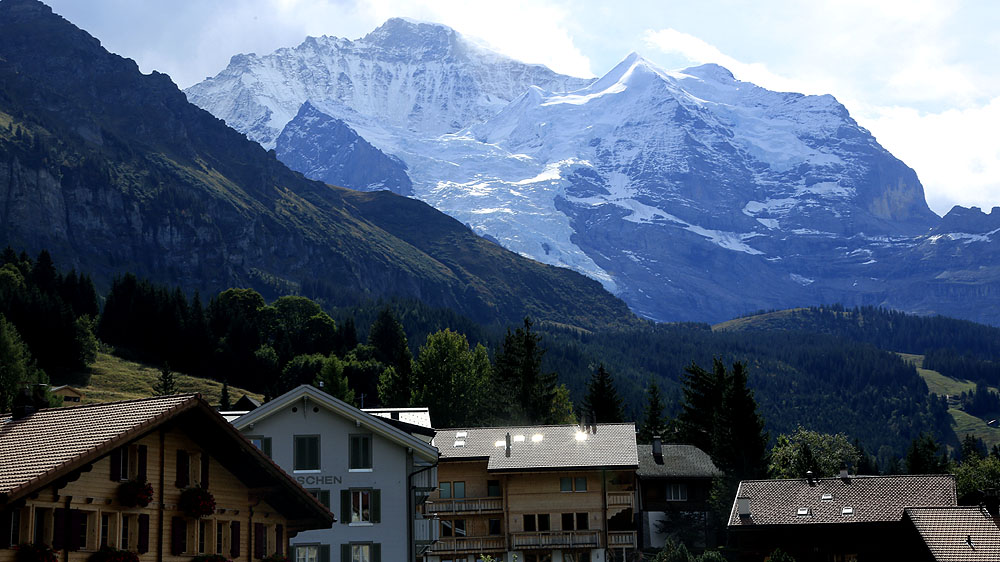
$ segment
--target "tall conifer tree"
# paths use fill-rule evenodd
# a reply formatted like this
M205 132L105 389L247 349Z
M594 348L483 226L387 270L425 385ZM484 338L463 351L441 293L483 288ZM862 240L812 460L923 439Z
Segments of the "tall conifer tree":
M601 363L592 375L587 388L587 392L583 404L585 415L591 416L589 420L595 423L620 423L624 421L623 400L619 395L610 374Z
M636 439L641 443L650 443L655 435L663 436L667 426L667 422L663 413L664 405L659 387L651 377L647 390L647 402L645 406L643 419Z

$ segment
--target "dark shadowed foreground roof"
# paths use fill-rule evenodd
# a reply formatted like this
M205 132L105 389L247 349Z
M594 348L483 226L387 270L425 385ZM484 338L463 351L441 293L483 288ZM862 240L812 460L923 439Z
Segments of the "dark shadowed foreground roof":
M904 511L906 518L915 528L934 559L940 562L993 562L1000 561L1000 530L986 511L980 507L930 507L908 508Z
M722 475L721 471L715 466L709 455L696 446L683 444L662 444L662 456L658 460L652 453L652 445L638 444L639 467L636 474L642 478L663 477L709 478Z
M0 417L0 494L12 494L74 459L114 448L121 441L176 409L185 409L193 406L197 395L189 394L148 399L62 408L43 409L23 419L12 420L10 414Z
M441 461L479 459L488 461L487 471L550 470L580 468L635 468L638 464L634 424L630 423L615 424L598 424L595 431L582 431L578 425L556 425L454 429L438 430L433 443L439 449ZM511 456L506 457L506 436L511 435Z
M839 524L902 521L904 507L919 506L955 506L957 502L955 480L952 475L909 475L905 476L860 476L848 478L814 478L812 485L805 479L762 480L741 481L729 520L729 527L734 528L768 525ZM741 517L738 512L739 498L749 498L750 517Z
M47 408L15 421L10 415L0 416L0 506L65 479L72 480L77 472L90 470L91 465L116 449L164 426L181 431L201 446L248 487L260 490L261 498L289 519L289 530L302 530L329 527L334 521L333 514L255 447L198 395L188 394L66 408Z

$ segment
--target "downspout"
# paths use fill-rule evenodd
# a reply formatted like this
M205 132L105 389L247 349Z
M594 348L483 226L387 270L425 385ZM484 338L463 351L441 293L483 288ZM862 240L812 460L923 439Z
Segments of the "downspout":
M160 499L157 511L158 516L157 551L156 558L157 562L163 562L164 509L165 495L165 434L162 426L159 432L159 482L158 486Z
M70 531L73 527L71 514L71 506L72 496L64 496L65 498L64 502L65 508L65 522L63 532L63 540L64 544L63 553L63 562L69 562L70 542L69 537L71 533Z
M407 477L407 516L408 560L412 562L416 561L415 528L414 530L415 514L413 477L418 474L438 467L439 462L435 462L434 464L409 473ZM412 463L412 452L409 457Z
M603 542L606 552L611 552L611 546L608 542L608 529L609 523L607 509L607 494L606 469L602 469L601 474L602 478L601 485L602 506L603 520Z

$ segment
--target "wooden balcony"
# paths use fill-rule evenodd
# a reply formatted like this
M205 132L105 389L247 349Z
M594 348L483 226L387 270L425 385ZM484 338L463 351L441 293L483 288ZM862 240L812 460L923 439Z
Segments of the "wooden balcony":
M438 499L428 500L424 507L425 513L487 513L502 512L503 508L502 502L502 498L454 498L450 499Z
M557 531L535 532L521 532L512 534L512 546L513 550L528 549L573 548L599 548L601 544L600 538L601 532L597 530L586 530L582 531Z
M631 491L609 491L607 494L607 504L609 509L614 508L633 508L634 504L634 496L635 492Z
M609 548L636 548L637 538L637 531L608 531L608 538Z
M506 543L503 537L451 537L441 538L431 545L430 551L436 555L450 553L456 554L461 553L467 553L478 554L487 552L506 551Z

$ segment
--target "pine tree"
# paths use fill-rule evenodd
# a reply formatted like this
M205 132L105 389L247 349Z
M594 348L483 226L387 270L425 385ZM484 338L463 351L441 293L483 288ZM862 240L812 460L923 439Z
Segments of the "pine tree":
M585 415L591 416L589 421L595 423L620 423L624 421L623 400L619 395L610 375L601 363L588 382L587 392L583 404Z
M696 446L711 455L716 412L722 401L726 374L724 365L720 359L714 359L712 373L693 363L685 368L686 376L683 389L684 401L681 411L677 419L678 441Z
M912 440L905 459L906 470L907 474L940 474L948 471L947 451L943 452L941 456L938 456L939 445L931 435L925 433Z
M220 409L224 411L230 410L232 406L231 401L229 389L227 380L224 380L221 392L220 401Z
M494 367L496 386L503 391L501 395L507 399L499 406L503 411L500 417L506 417L508 422L535 424L552 422L553 410L552 404L556 397L557 374L553 373L543 373L541 366L545 350L541 345L541 336L532 332L532 321L526 317L523 326L512 332L508 329L502 348L497 352Z
M410 405L409 398L415 390L412 379L413 369L413 361L403 326L395 317L390 307L386 306L381 311L373 323L369 332L368 343L374 350L374 359L384 365L392 367L395 371L395 375L392 379L393 388L386 388L387 396L391 396L395 400L404 400L390 405L400 407Z
M654 436L663 436L667 426L667 421L663 415L664 405L659 388L654 380L650 379L647 389L647 402L645 406L644 416L636 439L641 443L651 443Z
M711 454L717 466L722 470L736 483L742 480L766 477L769 457L767 445L769 440L768 434L764 429L764 421L757 411L757 405L752 392L747 385L748 381L744 364L736 361L732 366L731 374L725 375L722 399L716 410Z
M159 396L172 395L177 393L177 387L174 374L166 363L161 369L157 382L153 386L153 392L154 396Z

